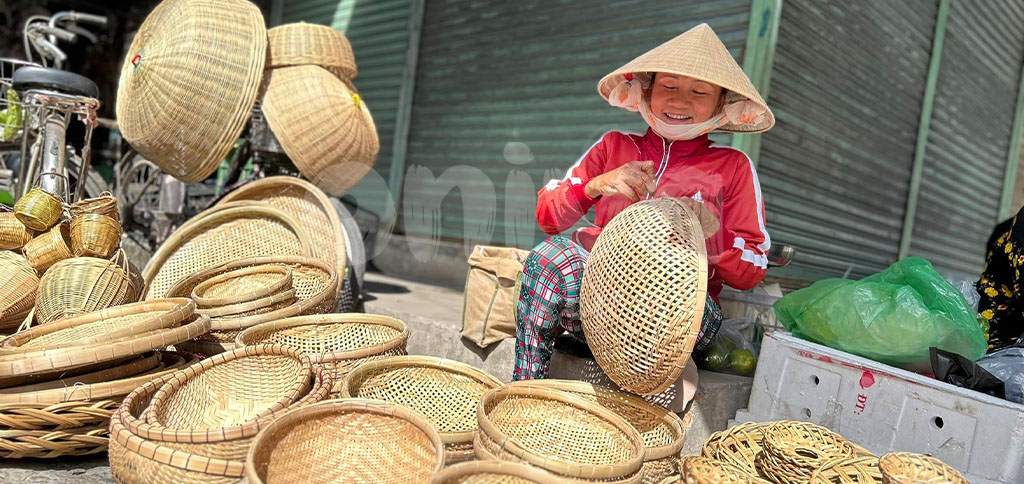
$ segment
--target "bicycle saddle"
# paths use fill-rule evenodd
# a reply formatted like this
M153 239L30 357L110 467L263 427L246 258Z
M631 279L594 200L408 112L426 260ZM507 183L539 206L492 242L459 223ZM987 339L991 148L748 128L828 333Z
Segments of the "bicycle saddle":
M46 89L72 95L94 98L99 98L99 91L97 85L89 79L81 75L56 69L41 67L27 66L17 69L14 73L12 79L12 87L17 91L21 92L32 89Z

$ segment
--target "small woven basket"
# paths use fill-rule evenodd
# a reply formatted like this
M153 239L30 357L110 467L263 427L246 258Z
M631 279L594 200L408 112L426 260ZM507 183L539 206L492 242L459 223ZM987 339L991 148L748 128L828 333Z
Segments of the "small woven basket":
M742 470L753 477L765 477L759 471L755 463L755 458L762 449L761 445L765 431L772 423L761 423L752 422L736 425L723 431L713 433L703 444L701 456L730 464Z
M445 445L447 465L472 459L474 455L472 444L474 433L478 429L476 409L483 394L502 385L501 381L481 370L465 364L446 359L423 356L399 356L364 363L349 372L340 386L341 398L362 398L386 401L407 406L425 416L437 429Z
M428 484L565 484L566 481L535 467L517 463L498 461L472 461L446 467L432 477Z
M869 456L858 456L850 458L839 459L829 462L813 472L809 479L808 484L881 484L884 479L879 468L879 458Z
M848 441L838 434L820 426L804 422L790 421L777 421L767 428L762 443L762 451L756 456L756 464L763 474L778 484L806 483L813 472L828 463L837 459L854 457L854 449Z
M750 475L741 469L732 465L702 456L692 456L683 459L681 470L681 482L688 484L769 484L769 482Z
M35 305L39 284L39 278L34 270L25 258L13 252L0 250L0 272L6 279L4 284L0 284L0 330L9 330L17 327L24 321Z
M40 232L48 229L58 222L63 212L63 205L60 198L38 187L33 187L15 203L14 212L17 218L28 228Z
M73 257L71 246L70 231L68 223L60 223L49 230L39 235L25 244L24 249L25 255L32 267L42 274L59 261L69 259Z
M119 248L122 230L120 224L116 219L100 214L84 214L72 219L70 227L70 233L72 248L76 257L87 257L108 258Z
M99 197L81 200L72 204L69 209L72 220L82 215L91 214L103 215L111 218L120 223L120 216L117 202L115 197L109 192L103 192Z
M326 26L298 22L279 26L268 30L268 68L273 68L302 65L314 65L322 67L344 80L353 80L357 75L357 67L351 45L343 33L336 29Z
M0 250L15 250L21 248L33 238L33 236L22 222L17 218L13 212L0 212Z
M953 484L969 484L967 480L955 469L936 458L920 454L908 452L894 452L883 455L879 460L879 466L884 484L948 483Z
M252 301L270 296L292 288L292 272L287 266L265 265L244 268L220 274L204 281L196 286L192 291L191 296L199 308L214 308Z
M136 289L128 276L121 267L105 259L80 257L63 260L55 264L42 276L36 304L36 320L43 324L62 318L95 311L137 301Z
M443 466L444 448L436 429L422 416L403 406L373 400L347 399L323 402L289 412L271 424L254 440L246 459L245 474L250 484L268 484L300 482L310 484L353 482L396 484L426 482Z

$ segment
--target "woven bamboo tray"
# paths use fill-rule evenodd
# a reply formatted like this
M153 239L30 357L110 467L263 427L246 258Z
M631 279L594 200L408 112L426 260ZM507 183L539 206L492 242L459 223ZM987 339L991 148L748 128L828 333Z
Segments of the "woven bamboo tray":
M88 257L109 258L119 248L122 230L119 222L114 218L99 214L84 214L72 219L70 226L71 248L76 257Z
M70 231L69 226L66 222L62 222L42 233L25 244L24 253L30 264L41 274L45 273L48 269L58 262L73 257L71 246Z
M42 276L36 303L36 320L42 323L47 323L58 319L96 311L137 301L137 292L129 276L116 264L108 260L88 257L79 257L64 260L55 264Z
M309 484L360 482L386 484L400 484L425 482L442 467L444 455L443 443L433 426L421 415L405 407L385 402L359 399L346 399L323 402L288 412L269 426L253 442L246 460L245 473L249 484L267 484L301 482Z
M251 301L266 297L292 288L292 274L290 269L283 266L265 265L244 268L217 275L198 284L192 291L192 298L200 308L213 308Z
M358 75L357 67L351 45L343 33L336 29L326 26L301 22L282 25L268 30L268 60L267 69L300 65L315 65L326 69L342 79L351 81Z
M225 195L218 206L228 203L247 200L264 202L291 215L299 221L310 236L311 256L323 260L336 269L337 274L341 277L345 274L347 256L344 233L339 216L330 200L324 192L308 181L294 177L278 176L252 181Z
M0 271L7 279L4 284L0 285L0 330L9 330L17 327L24 321L35 305L39 284L39 279L35 271L24 257L10 251L0 250Z
M33 187L14 204L14 214L27 228L39 232L47 230L60 220L63 210L63 206L60 198L38 187Z
M226 156L245 127L256 99L266 59L266 30L260 10L250 2L239 0L167 0L159 4L146 18L128 49L120 76L116 105L116 113L121 133L137 151L164 171L187 183L197 183L208 177Z
M527 385L542 388L548 388L573 394L585 400L599 404L623 418L639 432L646 448L643 467L643 484L656 484L665 478L679 472L680 456L686 431L686 424L678 415L664 408L653 405L638 397L612 388L598 386L585 382L568 380L546 379L511 384L512 386Z
M21 399L22 394L32 394L46 390L65 389L70 392L79 387L91 384L118 380L146 373L161 366L161 353L153 351L145 354L124 363L77 375L67 375L59 379L11 387L0 389L0 404L17 403L57 403L76 400L89 401L94 399L86 397L78 398L35 401L28 399Z
M662 392L678 379L686 365L698 334L703 313L707 287L707 258L704 239L699 220L685 204L675 199L664 198L634 203L614 217L604 229L595 243L582 278L580 309L582 326L597 363L617 385L643 396Z
M399 356L363 363L349 372L340 386L341 398L362 398L386 401L411 408L426 417L438 431L446 450L446 465L472 459L474 455L472 444L473 436L478 428L476 409L483 394L490 390L501 386L502 382L484 371L456 361L426 356Z
M841 436L826 428L805 422L789 421L777 421L767 428L762 443L762 451L756 457L756 465L766 477L779 484L806 483L813 472L833 460L854 457L853 446Z
M0 212L0 250L14 250L22 248L25 244L31 240L33 236L21 221L17 218L13 212Z
M177 282L199 271L243 258L276 255L309 255L309 237L297 220L280 210L262 206L232 208L198 215L174 233L153 255L142 273L148 285L145 299L162 298L166 291Z
M755 457L762 451L761 442L764 437L764 432L773 423L760 423L753 422L736 425L723 431L713 433L703 444L701 456L730 464L742 470L752 477L765 477L758 469L755 463Z
M86 214L97 214L106 216L120 222L120 216L116 198L109 192L103 192L99 197L81 200L72 204L69 209L72 220L73 219Z
M428 484L565 484L566 481L542 470L528 465L499 461L472 461L446 467L432 477Z
M809 484L882 484L883 477L879 467L879 458L869 456L858 456L853 458L839 459L829 462L813 472L808 480Z
M879 466L882 476L882 482L889 484L945 483L954 484L968 484L967 480L955 469L936 458L920 454L908 452L894 452L883 455L879 460Z
M478 410L479 430L474 439L474 448L480 458L528 463L558 475L574 479L608 482L637 483L642 479L641 467L645 452L642 437L628 422L606 408L565 392L523 384L491 390L482 397Z
M751 475L739 468L723 462L701 456L691 456L683 459L681 467L681 482L688 484L770 484L769 482Z

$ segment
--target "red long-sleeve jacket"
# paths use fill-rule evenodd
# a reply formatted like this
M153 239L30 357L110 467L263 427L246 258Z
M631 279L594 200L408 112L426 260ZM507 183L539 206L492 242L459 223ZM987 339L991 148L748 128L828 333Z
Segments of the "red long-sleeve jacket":
M709 260L709 292L716 300L724 283L741 290L750 289L762 281L765 275L770 239L766 230L762 196L754 166L743 152L727 146L713 144L706 135L690 140L667 141L649 129L644 136L614 131L607 133L574 164L562 180L552 180L539 191L536 216L542 230L549 234L561 233L574 225L594 206L596 218L593 225L575 230L572 239L589 251L601 230L615 215L632 203L627 197L620 195L589 198L583 189L590 179L633 161L651 160L656 164L657 196L688 197L704 203L721 221L721 229L707 241Z

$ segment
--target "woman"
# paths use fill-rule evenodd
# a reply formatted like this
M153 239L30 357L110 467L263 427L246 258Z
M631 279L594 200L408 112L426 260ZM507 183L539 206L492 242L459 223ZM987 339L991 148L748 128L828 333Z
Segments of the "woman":
M543 231L556 235L575 225L593 207L596 224L573 231L571 237L553 235L533 249L526 261L517 308L516 364L513 381L546 377L555 338L565 330L578 339L584 339L578 309L580 284L588 254L604 225L631 203L657 196L685 197L704 204L721 222L720 229L707 239L709 259L708 298L696 349L708 344L722 321L717 299L723 283L742 290L754 287L764 278L770 240L764 225L763 201L753 164L743 152L709 142L707 134L715 129L728 132L762 132L774 125L774 117L759 94L709 26L702 24L637 58L600 80L597 90L611 105L640 113L650 127L644 135L608 132L570 168L563 180L553 180L539 192L536 216Z

